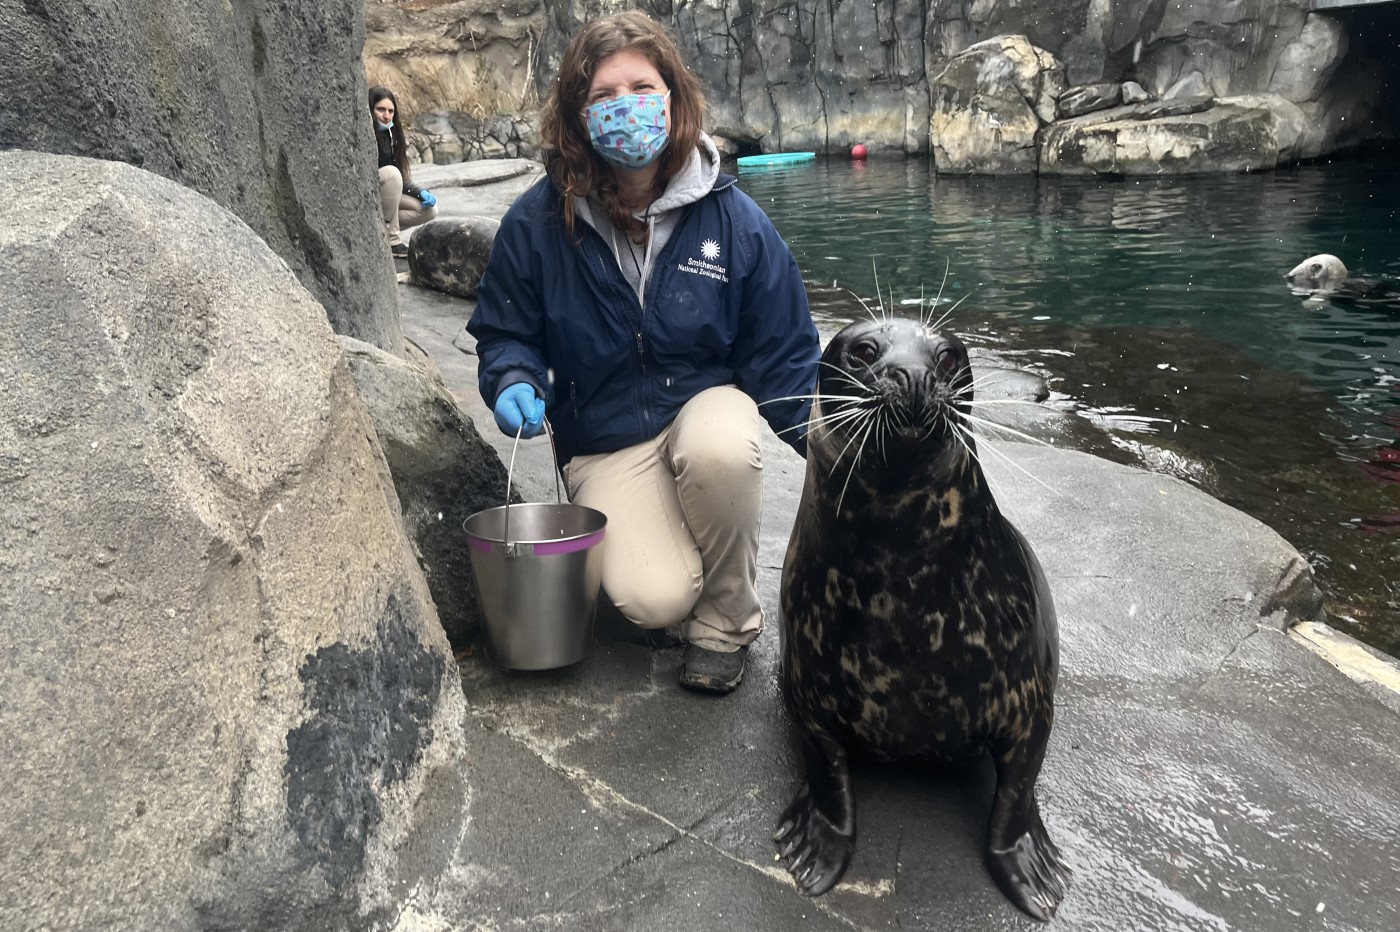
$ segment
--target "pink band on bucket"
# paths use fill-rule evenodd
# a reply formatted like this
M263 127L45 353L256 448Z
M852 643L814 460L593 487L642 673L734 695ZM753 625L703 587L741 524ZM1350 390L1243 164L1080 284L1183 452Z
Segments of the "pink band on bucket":
M551 555L572 553L588 549L602 541L605 533L601 530L595 533L570 540L534 544L534 551L536 555Z
M534 554L538 556L574 553L591 548L603 540L605 531L601 530L595 533L572 539L552 542L516 542L531 544ZM469 534L468 539L471 549L485 553L492 552L493 546L504 545L499 541L491 541Z

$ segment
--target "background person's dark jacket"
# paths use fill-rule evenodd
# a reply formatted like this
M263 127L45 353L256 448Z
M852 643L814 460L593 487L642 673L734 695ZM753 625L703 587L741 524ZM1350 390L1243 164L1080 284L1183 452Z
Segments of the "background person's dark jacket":
M395 156L395 146L392 132L375 128L375 132L378 149L378 167L394 166L398 167ZM402 171L404 182L403 193L417 198L422 190L421 186L416 185L411 182L409 173L405 167Z

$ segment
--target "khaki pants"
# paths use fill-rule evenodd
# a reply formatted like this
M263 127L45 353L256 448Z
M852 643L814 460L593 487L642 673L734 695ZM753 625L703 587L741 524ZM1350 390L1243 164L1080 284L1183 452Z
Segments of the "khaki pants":
M755 403L739 389L725 385L702 392L684 406L673 423L655 439L616 452L575 457L568 466L569 490L573 502L600 510L608 517L602 571L604 591L625 617L645 629L682 624L681 635L690 640L718 640L737 647L750 643L761 632L763 617L755 585L761 498L760 418Z
M378 169L379 185L382 213L390 245L401 244L400 230L416 226L434 218L437 213L436 206L424 207L419 199L403 193L404 179L397 167L385 166Z

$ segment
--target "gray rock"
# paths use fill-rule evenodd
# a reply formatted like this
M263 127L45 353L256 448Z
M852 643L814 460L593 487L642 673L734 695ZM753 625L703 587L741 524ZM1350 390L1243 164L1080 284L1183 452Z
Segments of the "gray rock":
M174 180L210 197L239 216L284 259L327 312L334 329L397 352L401 345L397 298L378 211L374 147L359 51L364 39L360 0L309 0L297 3L218 3L207 0L133 0L126 2L27 1L3 3L3 53L0 57L0 95L7 101L0 119L0 149L21 148L124 161Z
M1116 108L1051 125L1042 136L1040 167L1045 174L1178 174L1252 171L1275 168L1283 155L1291 153L1299 138L1298 109L1280 98L1265 100L1257 98L1189 98Z
M490 217L473 216L464 218L440 219L428 222L414 232L409 247L410 282L461 297L475 298L500 222Z
M1214 96L1215 92L1203 74L1198 71L1193 71L1182 77L1170 86L1162 95L1163 99L1191 98Z
M1119 105L1123 99L1123 87L1116 83L1089 84L1069 88L1057 101L1057 112L1060 118L1072 118Z
M463 523L474 512L506 504L507 472L494 450L483 441L472 422L464 415L438 375L362 342L342 337L341 342L357 387L373 419L393 479L408 536L415 543L440 620L455 651L465 649L480 629L482 618Z
M1152 95L1148 92L1139 84L1133 81L1125 81L1121 86L1121 91L1122 103L1127 104L1133 104L1145 102L1152 100Z
M539 153L539 132L538 119L534 113L479 118L475 114L453 110L432 111L417 120L407 134L408 145L414 149L420 161L430 164L446 165L467 160L533 158Z
M1055 102L1066 89L1064 66L1047 52L1031 45L1023 36L1007 36L978 43L959 55L932 81L933 107L931 134L936 168L939 173L1024 173L1037 171L1037 137L1041 126L1055 118Z
M5 282L0 346L7 376L0 385L0 471L5 501L0 528L0 720L0 890L0 929L368 929L401 910L406 891L440 876L462 827L466 789L461 779L463 699L427 588L402 529L386 466L322 308L253 230L211 201L154 174L118 163L11 150L0 154L0 270Z
M1332 79L1349 46L1348 34L1334 17L1313 14L1308 17L1301 32L1296 39L1284 47L1267 88L1269 93L1276 94L1296 104L1317 100Z

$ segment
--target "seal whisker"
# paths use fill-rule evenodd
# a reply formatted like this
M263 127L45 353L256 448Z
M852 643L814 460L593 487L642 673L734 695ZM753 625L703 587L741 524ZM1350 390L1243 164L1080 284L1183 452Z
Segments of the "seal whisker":
M989 452L1006 465L1018 471L1034 482L1053 494L1060 495L1059 491L1039 478L1002 451L998 450L993 443L989 443L977 449ZM970 433L969 428L960 425L959 429Z
M952 429L952 435L956 438L964 453L965 458L970 457L980 468L982 464L980 455L975 443L974 435L966 428L950 419L949 424Z
M863 438L869 434L874 424L874 418L867 410L862 412L866 416L864 425L859 424L851 431L846 443L833 461L831 470L833 474L846 453L857 440L861 440L861 449L863 449ZM859 455L855 458L858 462Z
M967 294L960 298L928 329L936 331L946 326L952 320L952 316L959 306L974 294L976 289L971 289Z
M850 432L846 443L833 462L832 468L833 472L851 445L857 438L858 431L868 431L872 417L872 412L868 409L858 409L847 419L836 423L835 426L842 426L855 422L855 426ZM828 425L823 425L828 428L823 432L828 436L833 432ZM862 425L862 421L868 422Z
M921 325L925 330L932 329L937 330L943 323L942 319L931 327L929 323L942 297L947 280L950 268L950 258L945 257L945 271L933 304L929 309L927 318L924 318L921 313ZM921 290L921 303L922 301L922 288Z
M878 306L881 312L880 323L886 323L889 319L889 314L883 302L883 298L881 294L878 271L876 260L872 256L872 270L874 275L875 291Z
M792 428L784 429L789 430L799 426L809 426L813 430L820 429L829 434L833 429L859 419L867 415L868 411L861 409L847 410L838 412L809 420L808 425L796 425Z
M874 424L874 419L861 434L861 443L851 463L846 479L838 496L836 510L839 515L845 495L851 479L863 455L866 441Z
M1016 404L1029 405L1039 407L1043 406L1042 402L1026 399L968 399L960 399L961 403L971 406L978 407L982 406Z
M818 397L812 409L821 412L815 416L820 420L829 417L835 417L839 414L846 414L852 411L870 411L875 410L875 403L879 401L870 397L853 397L853 399L835 399L829 396ZM837 402L832 405L832 410L827 410L827 402Z
M988 386L997 384L1002 381L1001 373L997 372L989 372L976 377L953 391L954 396L961 399L965 397L971 400L971 394Z
M1039 438L1034 437L1026 433L991 420L963 412L961 416L966 420L985 428L993 430L997 430L1021 440L1043 446L1051 446L1053 445Z
M830 369L837 374L844 381L854 386L868 396L871 392L870 387L861 382L850 373L837 366L825 361L820 361L819 366L825 367Z
M835 400L856 401L865 400L865 395L859 396L829 395L818 392L816 393L787 396L769 399L758 403L758 407L785 401L802 400Z
M989 384L994 384L1001 377L999 372L994 371L984 373L973 378L962 387L958 389L957 393L961 394L971 389L984 387Z
M855 298L861 305L873 322L880 323L874 312L864 298L851 289L844 289Z
M893 413L888 406L883 406L876 411L876 431L875 435L876 445L882 461L887 464L888 460L885 441L892 429Z

